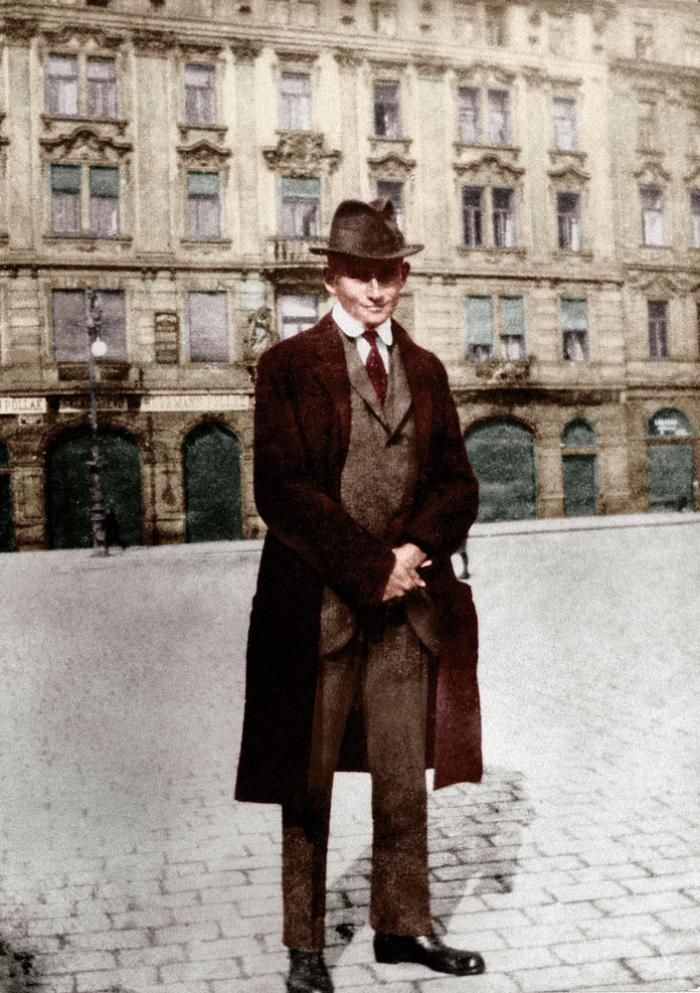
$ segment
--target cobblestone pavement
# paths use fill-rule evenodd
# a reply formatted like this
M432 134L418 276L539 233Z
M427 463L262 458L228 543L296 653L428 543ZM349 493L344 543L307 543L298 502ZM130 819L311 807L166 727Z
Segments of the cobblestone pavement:
M338 776L330 856L329 958L338 991L370 991L386 986L396 993L545 993L549 991L688 991L700 987L700 865L698 789L699 515L600 522L594 530L482 527L470 542L472 581L483 627L481 672L487 769L483 784L440 790L431 800L431 871L435 914L453 942L483 951L489 971L483 977L446 979L419 967L374 964L367 918L370 832L367 776ZM218 545L131 550L103 559L86 552L28 554L2 557L3 592L0 787L0 989L5 993L283 993L286 956L280 942L279 809L233 803L231 796L241 715L243 644L258 552L246 546Z

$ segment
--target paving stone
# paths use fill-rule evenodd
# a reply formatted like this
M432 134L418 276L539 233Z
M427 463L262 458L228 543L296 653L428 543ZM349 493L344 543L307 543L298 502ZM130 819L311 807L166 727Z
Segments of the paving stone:
M552 945L552 950L564 964L572 964L610 960L618 960L632 956L639 956L654 955L654 950L652 946L638 939L619 938L602 938L595 940L583 940L576 942Z
M617 982L627 982L630 978L628 973L622 965L617 962L608 962L604 963L584 964L573 966L560 966L518 972L517 981L523 993L566 993L593 985L611 984Z

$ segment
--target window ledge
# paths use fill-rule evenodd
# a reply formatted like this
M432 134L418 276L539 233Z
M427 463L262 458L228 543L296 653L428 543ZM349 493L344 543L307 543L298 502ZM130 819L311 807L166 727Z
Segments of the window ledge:
M74 234L59 235L51 233L44 234L44 241L54 244L65 243L78 247L82 250L89 251L94 251L100 248L106 244L118 244L128 246L132 244L133 239L131 236L123 235L112 237L99 237L87 234Z
M200 125L181 123L177 125L182 140L187 140L191 132L193 137L200 136L215 135L219 138L223 138L228 131L228 127L224 125L214 124Z
M581 249L577 250L571 249L556 249L553 254L555 258L564 260L569 259L584 259L588 261L592 261L594 256L592 251L587 249Z
M182 247L194 249L194 248L206 246L212 247L231 248L232 244L232 239L220 238L205 238L201 239L182 239L180 243Z
M551 148L548 153L552 161L563 159L571 158L575 159L581 163L585 162L587 155L586 153L578 149L572 150L567 150L556 148Z
M493 257L511 256L518 257L525 257L528 251L523 247L498 247L490 245L471 246L460 244L456 247L460 254L469 255L475 253L481 253Z
M453 145L458 152L464 151L475 150L483 152L492 152L496 153L500 152L512 153L517 159L521 150L519 146L509 145L495 145L484 143L468 143L457 141Z
M69 123L79 125L111 125L117 128L120 134L123 134L129 123L128 119L118 117L114 118L108 117L93 117L82 115L56 115L43 112L41 116L45 129L50 130L54 124L64 124Z

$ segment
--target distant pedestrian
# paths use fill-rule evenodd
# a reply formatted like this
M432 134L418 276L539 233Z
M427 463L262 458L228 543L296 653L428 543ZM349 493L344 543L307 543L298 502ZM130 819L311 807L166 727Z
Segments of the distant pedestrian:
M105 513L104 522L104 540L105 554L109 555L109 550L110 546L120 546L123 552L126 550L126 543L121 537L118 520L115 511L110 506Z

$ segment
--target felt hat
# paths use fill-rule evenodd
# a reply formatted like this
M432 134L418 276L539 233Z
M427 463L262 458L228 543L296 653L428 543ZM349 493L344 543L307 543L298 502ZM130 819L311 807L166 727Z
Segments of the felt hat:
M380 260L399 259L420 252L424 246L419 244L406 244L404 237L397 225L393 202L387 198L380 198L368 203L352 199L341 202L333 217L327 246L309 248L310 252L317 254L339 254L361 259Z

